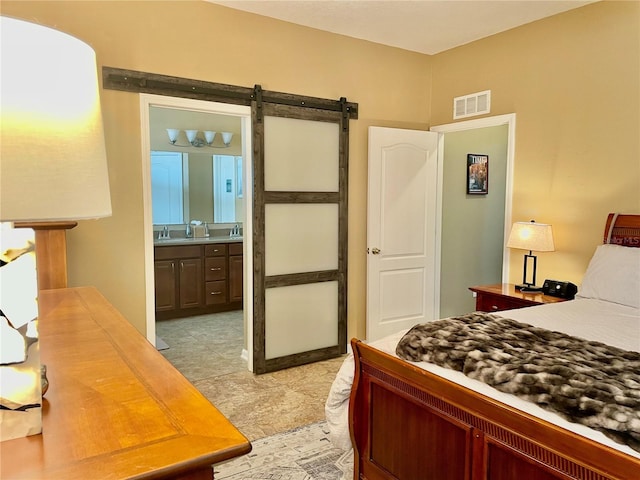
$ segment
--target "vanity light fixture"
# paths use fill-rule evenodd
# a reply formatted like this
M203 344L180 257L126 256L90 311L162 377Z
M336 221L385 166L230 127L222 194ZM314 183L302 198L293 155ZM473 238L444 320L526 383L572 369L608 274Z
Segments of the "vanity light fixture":
M185 135L189 144L182 145L177 143L178 137L181 130L177 129L169 128L167 132L169 139L171 145L178 147L187 147L191 146L199 148L203 147L218 148L229 148L234 134L230 132L221 132L223 145L214 145L214 141L216 137L217 132L213 131L202 131L204 139L198 135L199 131L193 129L185 130Z

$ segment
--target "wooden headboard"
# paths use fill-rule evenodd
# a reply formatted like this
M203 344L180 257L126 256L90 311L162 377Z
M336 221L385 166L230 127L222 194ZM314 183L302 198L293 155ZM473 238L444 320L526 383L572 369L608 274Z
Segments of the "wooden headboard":
M603 243L608 243L631 247L640 247L640 215L623 214L609 213L604 232Z

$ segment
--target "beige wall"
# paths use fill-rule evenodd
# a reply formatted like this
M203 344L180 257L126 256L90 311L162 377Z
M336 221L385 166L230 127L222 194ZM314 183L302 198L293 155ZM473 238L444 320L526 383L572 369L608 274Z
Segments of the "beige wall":
M429 123L430 89L430 57L297 26L203 2L15 2L2 0L2 13L58 28L87 42L96 50L98 64L249 87L259 83L266 90L337 99L343 96L360 105L359 120L351 122L350 157L349 282L348 327L350 336L364 336L366 197L367 164L366 160L367 126L374 125L426 129ZM113 209L113 217L93 222L83 222L69 234L69 281L71 285L96 285L105 295L141 332L145 331L142 176L139 102L136 94L104 90L102 94Z
M364 337L366 242L367 127L371 125L424 129L431 125L451 123L452 97L487 89L492 89L492 114L517 113L516 157L513 212L515 220L534 219L554 224L558 252L541 255L539 276L579 282L592 251L598 243L607 211L640 212L639 29L639 2L601 2L531 24L431 57L326 33L201 2L1 2L2 13L55 27L85 40L95 48L99 64L249 87L260 83L264 89L336 99L342 96L360 104L360 119L351 122L350 153L348 335ZM140 119L137 94L103 90L102 95L113 207L112 218L82 223L69 234L69 273L71 285L95 285L143 333L145 320ZM521 254L512 255L512 281L518 281Z
M515 112L517 116L514 175L513 221L534 220L553 224L557 252L539 254L538 279L551 278L579 283L594 249L601 240L607 212L640 213L640 2L600 2L537 22L437 55L433 59L433 94L431 123L435 125L452 121L452 100L455 96L492 89L492 115ZM522 250L511 253L511 282L521 281Z

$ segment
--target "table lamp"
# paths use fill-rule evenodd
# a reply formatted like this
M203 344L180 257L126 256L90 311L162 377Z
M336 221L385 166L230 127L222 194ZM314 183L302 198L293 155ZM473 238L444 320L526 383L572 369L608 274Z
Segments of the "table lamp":
M517 222L513 224L506 247L530 251L524 257L523 279L521 285L516 285L516 289L522 291L542 291L541 287L536 287L537 257L532 253L533 251L544 252L555 251L554 245L552 229L551 225L547 224L537 223L533 220L530 222ZM532 277L530 283L528 280L528 264L532 262Z
M98 218L111 215L111 209L105 145L100 104L95 53L87 44L62 32L28 22L2 16L0 20L0 56L2 60L0 75L0 223L0 261L0 321L2 348L0 352L0 441L39 433L42 428L41 403L41 373L37 327L37 290L66 286L66 250L65 229L76 225L75 220ZM32 227L35 231L28 229L13 227Z

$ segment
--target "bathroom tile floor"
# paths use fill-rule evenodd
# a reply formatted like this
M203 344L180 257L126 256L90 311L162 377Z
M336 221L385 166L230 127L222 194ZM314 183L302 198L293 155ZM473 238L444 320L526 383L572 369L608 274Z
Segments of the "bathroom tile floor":
M344 357L260 375L255 375L247 370L247 363L240 358L243 347L243 327L242 310L179 319L158 321L156 325L157 335L170 347L160 352L189 380L251 441L324 419L324 404L332 383Z

